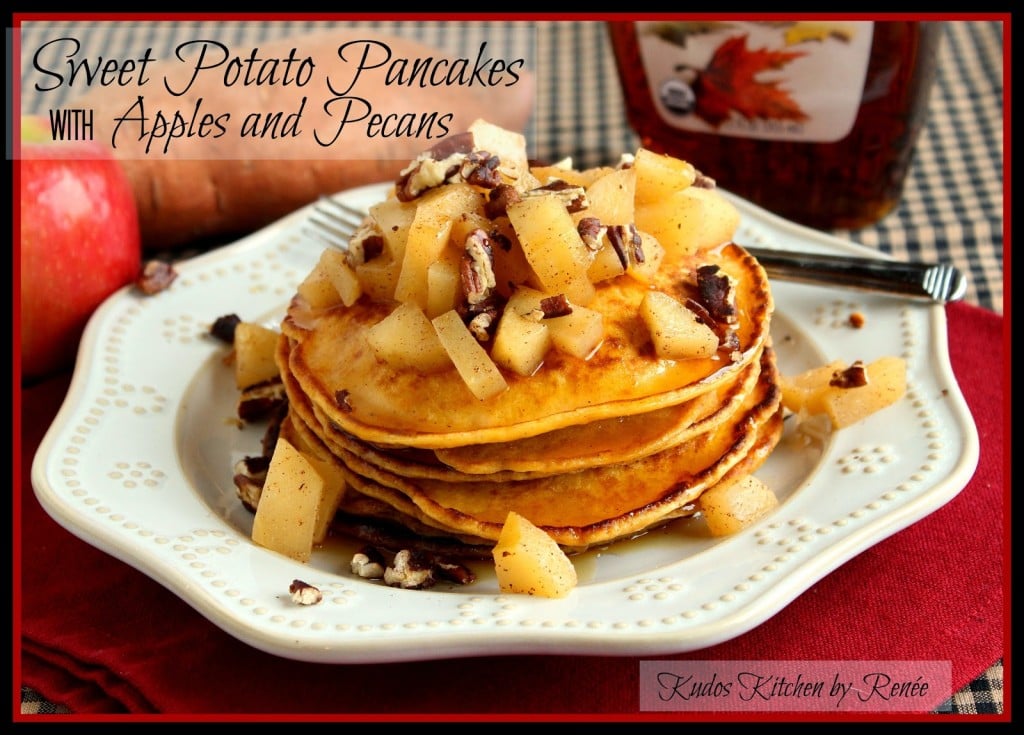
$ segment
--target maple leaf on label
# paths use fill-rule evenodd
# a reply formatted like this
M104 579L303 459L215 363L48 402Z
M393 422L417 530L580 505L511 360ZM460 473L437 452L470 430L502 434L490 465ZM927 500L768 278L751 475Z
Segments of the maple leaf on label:
M781 70L794 59L804 56L805 52L764 49L748 50L746 34L729 38L718 46L705 68L700 71L693 85L696 101L695 114L712 126L718 127L735 112L748 119L804 121L808 118L802 109L781 86L782 80L765 80L757 78L764 72Z

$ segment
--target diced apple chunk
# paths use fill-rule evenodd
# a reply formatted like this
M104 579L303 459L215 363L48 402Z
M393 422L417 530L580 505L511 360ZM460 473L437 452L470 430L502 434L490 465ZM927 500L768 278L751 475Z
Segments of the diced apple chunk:
M371 347L378 358L397 368L411 367L426 373L437 371L450 365L451 361L436 332L430 321L420 308L410 303L404 303L399 305L386 317L368 330L367 339Z
M626 273L626 268L619 255L606 238L602 238L603 246L597 252L592 263L588 269L588 277L594 284Z
M552 344L552 337L546 322L518 314L515 310L506 309L500 319L491 350L491 356L496 364L524 376L532 375L539 368Z
M540 285L538 279L525 255L512 226L507 218L502 217L492 222L492 235L496 241L492 251L497 293L508 298L517 286L524 284Z
M793 413L810 415L824 413L824 404L822 400L822 393L834 374L845 368L846 364L842 361L836 360L821 366L809 369L799 374L782 376L780 380L780 387L783 405Z
M836 361L824 366L812 369L798 375L782 378L781 383L783 405L789 410L810 415L827 414L834 429L847 427L896 402L906 394L906 364L902 358L887 356L861 366L847 366L843 361ZM862 367L866 382L862 385L845 385L841 379L843 372L852 367L856 370Z
M394 294L396 300L413 303L425 310L428 304L428 267L440 258L449 241L454 219L464 212L482 213L483 196L469 185L446 185L428 192L420 198L415 215L409 229L402 264Z
M356 272L347 264L343 251L332 248L328 248L321 255L318 266L322 270L333 287L337 295L345 306L351 306L358 300L362 293L362 287Z
M648 291L645 295L640 308L640 313L649 331L657 355L662 358L675 360L712 357L718 349L719 339L712 329L698 320L697 316L681 302L669 295L658 291Z
M564 316L546 319L555 349L581 359L589 359L603 342L605 334L603 315L599 312L588 308L574 305L572 313Z
M428 317L432 318L454 308L462 295L462 285L460 267L460 260L457 253L448 250L443 257L428 266L427 273L427 302L426 313Z
M403 257L409 230L415 216L417 207L415 202L402 202L394 198L388 198L372 206L368 212L380 231L383 239L387 256L400 262Z
M326 309L341 303L340 296L323 264L321 259L297 287L297 292L306 302L311 309L317 310Z
M636 203L657 202L689 187L695 182L696 171L691 163L665 154L660 154L642 147L636 153L632 166L636 179Z
M576 220L585 216L595 217L604 225L623 225L632 223L634 219L634 199L636 184L636 172L631 168L614 169L594 181L586 188L589 207L576 215Z
M561 180L575 186L587 187L599 178L615 170L611 167L598 167L582 170L573 169L571 159L553 165L531 167L531 172L541 185L547 184L554 180Z
M711 535L718 537L733 534L753 524L778 506L778 499L774 492L760 480L751 474L733 482L727 481L712 486L699 497L698 504Z
M254 518L251 536L253 541L259 545L302 562L307 562L311 556L316 528L316 516L322 497L324 481L305 457L286 439L278 438Z
M500 371L486 351L469 330L456 311L452 310L433 319L432 323L440 342L465 383L474 396L482 401L490 398L507 389L508 385Z
M727 199L715 190L697 187L692 187L684 191L682 196L702 202L703 208L703 218L702 227L698 240L698 247L702 249L714 248L732 240L739 225L741 217L737 208Z
M331 523L343 499L348 486L347 481L335 462L322 447L314 447L295 431L286 431L286 424L281 433L294 447L311 465L323 481L323 491L316 511L313 538L314 547L323 543L328 535Z
M234 335L234 361L236 386L242 390L279 376L279 368L276 362L275 356L280 335L277 331L252 322L240 322L236 327Z
M371 260L360 264L355 267L356 274L361 284L362 291L368 295L370 299L380 302L393 300L401 268L402 260L392 260L388 255L381 255Z
M496 544L492 551L496 574L501 592L556 598L566 597L577 585L578 581L576 570L571 560L552 538L544 531L516 512L510 511L507 516Z
M601 344L605 336L603 315L598 311L569 302L573 313L564 316L545 318L542 323L546 324L551 338L551 343L554 348L581 359L588 359ZM513 311L524 316L541 310L541 301L550 295L528 287L520 287L513 294L507 303L505 312Z
M478 118L467 128L473 137L474 149L486 151L500 159L499 171L511 181L516 182L529 173L528 155L526 138L523 134L502 128Z
M699 250L705 242L704 237L705 208L702 200L687 195L688 189L645 203L638 203L636 209L636 225L639 230L650 233L666 249L666 262L673 263Z
M562 201L552 194L527 197L508 206L507 214L525 254L544 291L553 294L563 293L574 303L585 305L591 302L596 292L587 274L592 260L592 256L577 231L575 222Z

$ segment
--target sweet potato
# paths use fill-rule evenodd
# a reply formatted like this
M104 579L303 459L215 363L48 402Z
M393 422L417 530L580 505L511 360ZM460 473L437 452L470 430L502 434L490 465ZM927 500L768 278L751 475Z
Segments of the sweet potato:
M110 141L128 174L136 196L144 247L164 250L204 238L233 236L256 229L322 196L356 186L394 179L411 159L446 135L466 129L472 121L480 117L512 130L524 130L532 110L534 80L523 63L501 58L498 75L450 77L455 83L434 83L412 75L415 62L427 60L442 72L433 81L444 80L444 71L462 68L452 56L418 42L377 31L338 29L257 44L258 59L311 59L307 83L299 85L298 63L291 65L292 83L284 84L284 64L278 65L278 81L244 84L245 64L232 66L235 56L245 63L253 46L207 46L203 69L196 73L201 47L193 44L181 50L185 59L159 58L148 65L146 85L93 86L69 105L94 110L95 137ZM391 126L367 128L373 114ZM407 125L400 133L394 127L403 120ZM262 67L258 65L251 67L253 79ZM346 113L352 122L340 124Z

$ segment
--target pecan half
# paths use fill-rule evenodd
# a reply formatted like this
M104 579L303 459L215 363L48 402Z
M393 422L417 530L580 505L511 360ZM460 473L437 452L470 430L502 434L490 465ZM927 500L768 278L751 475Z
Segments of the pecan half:
M426 589L434 585L437 581L434 572L434 566L429 555L407 549L403 549L395 554L391 564L385 569L384 582L389 586L400 587L404 589Z
M471 584L476 580L476 576L470 568L461 564L443 559L435 559L435 567L437 576L444 580L454 582L462 585Z
M299 579L295 579L289 586L289 591L291 598L296 604L305 605L314 605L320 603L324 597L320 589Z
M463 294L467 302L471 307L487 300L496 285L496 278L494 270L493 244L487 232L478 228L469 233L466 239L460 265L460 272Z

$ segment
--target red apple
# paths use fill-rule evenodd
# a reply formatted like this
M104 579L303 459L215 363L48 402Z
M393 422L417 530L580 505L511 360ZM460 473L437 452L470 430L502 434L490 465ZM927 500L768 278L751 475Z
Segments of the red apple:
M21 365L23 380L42 377L73 365L82 333L90 316L107 297L139 276L142 256L137 208L127 176L108 148L95 141L53 142L45 121L27 117L22 120L21 154L17 164L20 183L20 309Z

